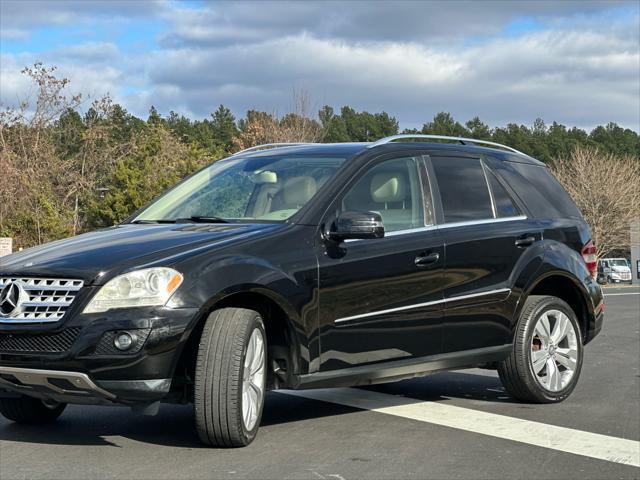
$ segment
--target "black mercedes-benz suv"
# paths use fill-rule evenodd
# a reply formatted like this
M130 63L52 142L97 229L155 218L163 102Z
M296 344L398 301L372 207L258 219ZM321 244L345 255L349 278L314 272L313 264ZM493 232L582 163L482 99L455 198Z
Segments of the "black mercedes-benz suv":
M266 390L368 385L472 366L495 368L510 395L524 402L560 402L572 392L579 378L585 345L602 329L604 297L596 281L596 256L589 229L572 200L541 162L503 145L471 139L402 134L372 143L264 145L240 152L197 172L119 225L0 258L0 413L15 422L34 423L54 421L68 404L128 405L144 414L155 414L160 402L193 402L198 435L207 445L240 446L250 443L258 432Z

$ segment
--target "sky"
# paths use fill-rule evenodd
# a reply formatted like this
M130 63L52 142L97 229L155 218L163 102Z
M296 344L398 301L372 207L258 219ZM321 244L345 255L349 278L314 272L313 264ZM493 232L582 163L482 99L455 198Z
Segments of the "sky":
M132 113L145 118L152 104L165 116L170 110L192 118L205 118L222 103L241 118L249 108L284 114L292 109L294 91L308 92L314 111L327 104L337 109L344 105L373 112L385 111L399 119L402 128L419 128L439 111L451 112L459 122L478 116L492 127L514 122L530 125L537 118L589 129L611 121L640 132L640 1L559 0L517 1L470 0L432 1L308 1L288 2L252 1L90 0L0 0L0 102L6 106L16 105L34 92L21 70L37 61L57 66L60 73L71 80L70 93L80 92L93 99L108 93Z

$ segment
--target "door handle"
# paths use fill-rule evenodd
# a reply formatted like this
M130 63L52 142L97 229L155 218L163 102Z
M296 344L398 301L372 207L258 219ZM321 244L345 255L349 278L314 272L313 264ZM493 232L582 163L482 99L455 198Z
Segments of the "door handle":
M527 237L523 237L516 239L515 244L518 247L527 247L533 244L536 240L537 239L533 236L525 236Z
M419 256L415 258L415 265L419 267L424 266L426 266L437 262L438 261L440 256L439 253L435 252L425 256Z

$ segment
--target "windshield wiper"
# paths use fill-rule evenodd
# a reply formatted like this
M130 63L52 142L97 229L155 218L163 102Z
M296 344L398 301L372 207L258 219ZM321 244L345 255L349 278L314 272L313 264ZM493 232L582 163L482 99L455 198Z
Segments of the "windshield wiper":
M185 223L189 222L198 223L229 223L229 221L225 219L220 217L210 216L193 216L186 218L180 218L175 220L176 223Z
M136 224L164 224L187 223L229 223L229 221L223 218L212 216L191 216L191 217L172 219L144 220L136 220L129 223Z
M159 220L135 220L129 223L134 224L169 224L176 223L176 220L161 219Z

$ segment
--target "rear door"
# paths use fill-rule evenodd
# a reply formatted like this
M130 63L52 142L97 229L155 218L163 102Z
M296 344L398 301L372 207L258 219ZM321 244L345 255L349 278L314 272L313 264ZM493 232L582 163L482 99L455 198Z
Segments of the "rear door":
M320 371L327 371L368 364L420 357L439 353L441 349L441 324L443 304L442 284L444 260L443 240L435 227L431 194L424 179L426 169L421 156L396 156L379 158L355 176L330 209L324 221L329 225L341 211L377 211L382 217L385 228L385 238L347 241L337 245L319 243L318 250L320 279L319 306L321 357Z
M536 221L528 218L508 186L482 157L467 154L451 155L442 154L430 158L439 193L441 218L438 226L446 245L445 288L445 314L443 326L443 353L504 345L511 341L511 314L513 310L506 302L510 295L512 282L511 275L524 252L541 239L541 231Z

